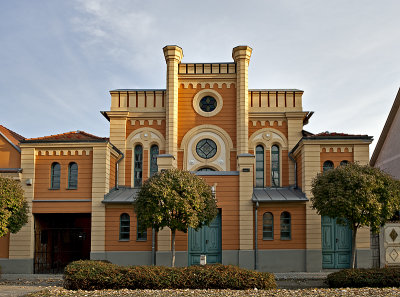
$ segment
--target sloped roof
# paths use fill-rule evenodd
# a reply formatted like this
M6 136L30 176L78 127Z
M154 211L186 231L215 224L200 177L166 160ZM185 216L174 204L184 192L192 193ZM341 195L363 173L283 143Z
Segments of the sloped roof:
M400 104L400 87L399 89L395 99L384 126L371 158L370 163L371 166L374 166L377 159L379 155L384 143L389 132L393 122L396 115L399 110Z
M29 138L22 141L21 142L25 143L56 142L106 142L110 139L106 138L100 137L81 131L77 130L79 131L73 131L60 134L53 135L35 138Z
M110 190L110 192L104 195L104 199L101 203L110 204L130 204L135 202L137 196L140 189L136 188L132 188L123 186L119 186L119 188L118 189L114 188Z
M283 188L254 188L253 190L252 201L255 202L297 202L308 201L308 200L304 193L297 189L289 187Z
M26 137L24 137L13 131L1 125L0 126L0 133L9 141L16 146L20 145L18 144Z

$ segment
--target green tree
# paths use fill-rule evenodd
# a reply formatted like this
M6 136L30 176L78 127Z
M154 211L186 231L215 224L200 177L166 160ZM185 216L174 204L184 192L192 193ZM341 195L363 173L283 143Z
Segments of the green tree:
M12 233L16 233L27 223L28 219L28 205L24 196L24 192L21 186L20 182L13 179L0 177L0 237L4 236L10 232Z
M366 226L370 227L373 232L379 232L380 227L384 225L393 215L395 211L400 209L400 182L394 179L389 175L377 168L351 163L353 164L344 165L317 175L312 184L312 206L321 216L337 217L338 224L347 225L352 231L352 246L351 267L355 268L356 242L357 229Z
M158 231L166 227L171 228L172 238L172 268L175 264L175 234L177 230L186 233L189 227L193 228L197 230L204 225L208 225L217 215L216 201L213 196L210 186L201 178L187 171L183 171L176 169L169 169L156 174L144 183L139 193L134 207L139 221L142 226L146 228L151 227Z

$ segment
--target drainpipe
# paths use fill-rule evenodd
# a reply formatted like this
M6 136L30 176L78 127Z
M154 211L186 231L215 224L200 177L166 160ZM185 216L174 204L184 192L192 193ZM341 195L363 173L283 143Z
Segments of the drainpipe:
M118 179L119 171L119 163L124 159L124 155L120 150L119 152L121 156L121 157L116 163L116 168L115 185L115 189L118 190L119 188L119 177Z
M151 264L152 266L156 265L156 260L155 245L156 233L154 227L152 230L152 242L151 259Z
M255 252L254 256L255 262L255 270L258 270L258 212L259 202L257 201L255 205Z
M298 187L297 178L297 163L295 159L294 159L292 155L292 151L291 150L288 154L288 156L294 163L294 171L295 185L295 189L299 188Z

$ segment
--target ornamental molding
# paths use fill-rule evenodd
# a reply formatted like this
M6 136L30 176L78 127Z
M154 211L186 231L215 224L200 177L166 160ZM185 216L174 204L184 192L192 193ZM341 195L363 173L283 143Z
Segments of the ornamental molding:
M89 148L87 149L67 149L69 150L63 149L58 149L54 150L50 149L42 149L36 150L36 156L59 156L61 155L66 156L70 155L73 156L77 156L77 155L81 156L85 153L86 156L88 156L92 150L93 149Z
M322 153L340 153L349 152L353 152L353 147L349 146L321 146L320 151Z
M145 120L143 119L139 120L135 119L131 119L130 121L132 126L138 125L140 126L144 126L146 123L146 121L148 125L154 125L156 124L160 126L161 125L163 120L159 119L155 120Z
M227 88L234 88L236 87L236 83L230 80L224 81L226 80L223 81L212 82L204 81L188 81L180 82L180 86L184 88L184 89L188 89L190 87L193 89L197 88L197 87L200 83L200 87L203 89L208 88L215 88L216 85L218 89L222 89L225 84L226 89Z
M278 126L282 126L284 121L285 122L287 121L281 120L251 120L253 126L256 126L259 122L261 126L266 126L267 121L271 127L274 126L275 122L277 122Z

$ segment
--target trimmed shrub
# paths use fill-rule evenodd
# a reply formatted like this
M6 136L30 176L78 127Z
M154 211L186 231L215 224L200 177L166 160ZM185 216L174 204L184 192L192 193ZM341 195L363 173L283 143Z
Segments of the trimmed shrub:
M329 274L327 278L327 283L331 288L348 287L352 287L356 288L363 287L400 287L400 268L375 268L373 269L344 269L340 271Z
M269 289L276 288L275 278L272 273L259 272L240 268L236 266L216 264L211 265L174 268L159 266L119 266L114 264L97 261L80 260L71 263L65 268L64 275L64 288L75 290L81 289L86 290L117 289L127 288L128 289L239 289Z

